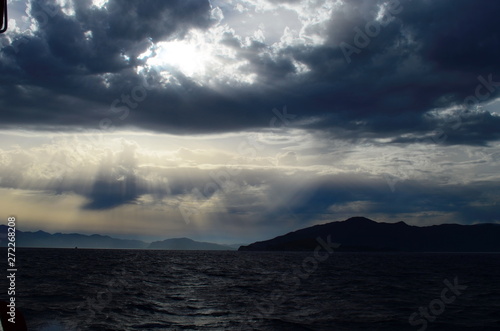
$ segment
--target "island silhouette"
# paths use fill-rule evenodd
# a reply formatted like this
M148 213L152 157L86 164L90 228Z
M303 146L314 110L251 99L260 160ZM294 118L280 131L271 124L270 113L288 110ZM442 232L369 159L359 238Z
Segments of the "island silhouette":
M238 251L313 251L318 245L317 239L330 237L332 241L341 245L335 251L384 251L407 252L500 252L500 224L487 223L470 225L446 224L427 226L422 227L409 225L402 221L395 223L379 223L364 217L353 217L344 221L332 222L302 229L268 240L256 242L249 245L240 247Z

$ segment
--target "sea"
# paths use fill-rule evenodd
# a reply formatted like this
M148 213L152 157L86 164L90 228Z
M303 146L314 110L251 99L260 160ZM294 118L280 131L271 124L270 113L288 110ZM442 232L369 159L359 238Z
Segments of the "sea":
M24 314L29 330L41 331L80 330L311 330L500 330L500 254L490 253L358 253L336 252L316 255L312 252L169 251L157 250L53 249L17 248L16 256L15 299L17 310ZM8 280L4 275L0 284L3 289L0 300L8 301ZM5 261L3 273L8 274ZM3 249L6 262L7 251Z

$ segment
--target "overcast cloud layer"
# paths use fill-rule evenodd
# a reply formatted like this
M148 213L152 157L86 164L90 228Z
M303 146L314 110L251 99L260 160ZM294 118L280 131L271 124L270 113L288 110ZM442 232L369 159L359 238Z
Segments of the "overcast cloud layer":
M150 219L143 236L153 236L161 231L183 235L199 231L199 237L226 240L237 238L257 239L300 227L361 214L388 221L406 220L414 224L500 222L499 196L500 54L499 2L493 1L444 0L440 1L353 0L349 1L186 0L172 1L81 0L9 1L10 30L0 37L0 160L2 196L19 207L34 206L29 227L38 228L42 219L49 229L72 229L116 233L116 224L122 224L124 234L133 232L136 217ZM47 205L60 202L60 215Z
M479 89L480 101L492 101L498 97L500 44L496 22L500 4L494 1L483 1L479 4L468 1L337 1L233 1L229 4L204 1L108 1L100 8L91 1L69 1L37 1L27 6L24 16L30 23L28 32L20 25L2 37L0 74L2 78L1 124L6 127L18 124L44 126L62 125L97 128L106 111L115 126L133 125L144 129L180 133L221 132L269 126L269 109L282 104L293 105L294 112L303 119L314 118L306 127L321 130L340 138L389 137L405 142L404 135L421 136L442 126L444 119L431 111L451 109L463 111L460 135L450 134L447 143L482 144L498 139L499 118L463 100L476 96L476 87L483 79L491 83ZM197 43L200 55L211 59L191 58L192 62L208 61L199 64L202 69L148 64L162 42L184 40ZM245 26L234 22L237 15L247 17L251 14L259 18ZM230 72L210 71L218 66L233 66ZM11 4L20 9L25 1L15 1ZM121 95L133 97L128 103L122 100ZM148 91L139 87L148 85Z

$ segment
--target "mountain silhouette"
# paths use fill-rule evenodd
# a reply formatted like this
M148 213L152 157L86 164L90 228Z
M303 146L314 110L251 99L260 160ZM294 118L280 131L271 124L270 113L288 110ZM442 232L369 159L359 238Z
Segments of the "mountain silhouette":
M249 245L240 247L238 251L305 251L314 250L318 243L316 238L331 236L331 241L341 245L336 251L396 251L419 252L500 252L500 225L488 223L471 225L447 224L420 227L408 225L404 222L392 223L379 223L364 217L353 217L344 221L327 223L298 230L269 240L256 242Z
M148 248L153 249L183 250L235 250L235 248L229 246L216 244L212 243L202 242L198 242L188 238L173 238L160 241L152 242Z
M97 234L89 235L77 234L79 233L66 234L58 233L52 234L42 231L30 232L26 232L16 229L16 247L60 248L95 248L118 249L151 249L182 250L236 250L236 247L203 242L199 242L186 238L167 239L163 241L158 241L150 243L138 240L119 239ZM0 225L0 247L6 247L8 242L7 237L8 226L4 225Z

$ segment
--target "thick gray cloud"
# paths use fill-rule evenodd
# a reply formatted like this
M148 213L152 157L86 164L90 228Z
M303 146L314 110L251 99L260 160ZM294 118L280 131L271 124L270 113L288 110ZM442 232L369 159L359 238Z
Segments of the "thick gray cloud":
M434 109L460 107L475 110L474 103L465 101L467 97L477 97L477 86L484 85L479 89L480 101L491 101L499 96L498 87L500 76L497 60L500 56L499 33L495 15L500 10L500 4L492 1L471 2L467 1L349 1L334 9L325 29L309 26L308 30L317 31L325 41L316 43L286 43L269 45L255 37L249 44L229 29L221 42L230 46L240 59L247 61L238 71L256 74L254 84L225 86L223 90L197 84L180 72L175 75L180 85L158 84L159 75L152 69L148 74L135 70L145 63L140 57L153 43L181 38L193 28L203 32L217 24L208 1L148 1L140 2L111 0L102 8L92 7L90 1L75 1L74 15L69 16L53 2L32 2L31 15L38 20L39 28L31 34L13 33L10 41L3 36L0 63L1 84L0 119L3 126L22 125L66 129L73 127L97 128L103 118L108 117L115 126L133 126L165 132L182 133L219 132L269 127L269 109L285 104L303 119L316 118L307 128L328 132L335 136L340 131L344 132L338 138L392 137L396 142L405 142L405 133L422 137L447 125L446 120L439 118L429 119L428 112ZM460 123L460 130L451 130L445 143L483 145L498 138L497 128L500 118L484 111ZM149 83L147 97L136 90L140 103L126 103L121 97ZM365 47L357 31L366 31L367 22L373 25ZM346 43L359 49L346 58L340 43ZM110 112L111 103L116 99L127 114ZM382 13L382 8L391 15L383 25L374 20ZM307 66L308 72L298 73L297 63ZM285 1L277 5L296 5L296 1Z

